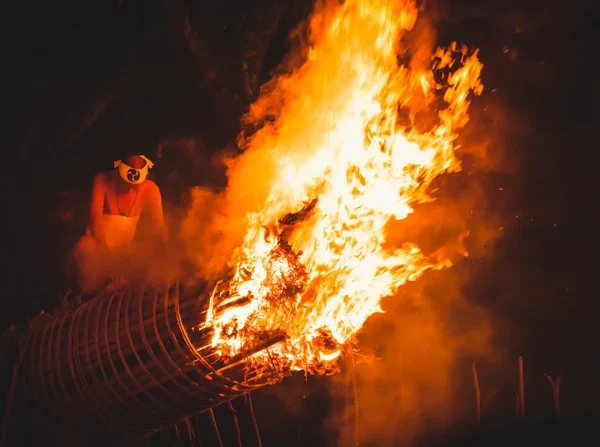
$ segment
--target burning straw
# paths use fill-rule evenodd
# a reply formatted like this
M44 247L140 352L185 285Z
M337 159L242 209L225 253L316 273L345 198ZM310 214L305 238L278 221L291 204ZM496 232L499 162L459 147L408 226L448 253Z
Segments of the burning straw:
M469 95L481 93L483 87L479 79L482 68L476 52L455 44L431 53L429 66L412 62L408 49L397 43L414 27L418 11L414 1L350 0L343 2L318 2L306 25L308 45L301 45L288 62L295 61L294 69L271 80L243 119L244 127L253 131L239 135L239 144L245 153L228 163L229 187L218 199L221 211L214 224L197 226L193 211L183 225L186 240L214 241L214 247L232 247L227 267L230 271L214 284L206 325L215 331L211 345L222 358L233 360L248 347L274 335L283 338L278 344L251 356L252 364L283 374L298 370L321 374L334 370L345 347L372 314L381 312L380 300L395 293L405 282L416 280L427 271L446 268L453 264L443 249L427 255L411 240L394 247L386 243L386 229L389 223L407 218L418 204L433 200L431 186L438 176L460 170L460 163L454 154L457 132L468 122ZM428 129L414 125L417 112L430 112L433 124ZM215 253L208 242L193 249L204 263L203 253ZM407 116L409 122L399 123L398 108ZM219 238L205 229L219 228ZM231 236L216 221L233 230ZM405 54L399 64L398 49Z

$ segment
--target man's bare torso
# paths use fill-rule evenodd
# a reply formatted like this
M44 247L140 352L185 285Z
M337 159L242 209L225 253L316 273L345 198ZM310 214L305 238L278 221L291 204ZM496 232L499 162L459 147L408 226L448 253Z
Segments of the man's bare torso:
M132 185L126 184L113 172L99 173L97 179L101 187L101 192L104 198L103 214L118 215L133 217L139 216L143 211L149 197L157 187L155 183L149 179L138 185Z

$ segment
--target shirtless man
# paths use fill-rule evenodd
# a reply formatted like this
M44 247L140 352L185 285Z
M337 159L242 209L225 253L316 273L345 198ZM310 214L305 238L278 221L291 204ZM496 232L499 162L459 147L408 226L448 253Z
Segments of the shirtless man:
M164 220L161 195L159 188L153 181L147 179L148 171L153 167L153 163L143 155L134 155L114 162L114 170L97 174L94 180L91 195L88 226L85 233L79 240L74 249L74 259L78 267L81 292L87 292L97 287L109 274L110 262L120 255L133 242L140 216L144 213L148 213L153 230L160 241L166 242L168 233Z

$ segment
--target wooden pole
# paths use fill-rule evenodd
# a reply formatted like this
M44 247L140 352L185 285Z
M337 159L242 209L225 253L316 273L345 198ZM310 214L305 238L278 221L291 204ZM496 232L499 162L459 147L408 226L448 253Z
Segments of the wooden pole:
M518 364L519 386L518 399L519 415L521 420L525 421L525 397L524 384L523 361L523 357L519 355L518 360Z
M480 428L481 416L481 397L480 388L476 366L476 362L472 362L472 369L473 379L475 390L476 415L476 421L478 430Z

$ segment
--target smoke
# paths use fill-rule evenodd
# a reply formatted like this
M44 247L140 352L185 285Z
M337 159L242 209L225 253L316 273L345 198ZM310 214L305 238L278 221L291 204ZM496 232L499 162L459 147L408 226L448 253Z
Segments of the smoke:
M474 394L470 366L472 361L497 362L502 354L493 344L493 317L467 294L474 270L472 265L492 253L493 242L501 236L498 217L486 212L486 192L471 175L468 184L441 186L436 201L420 206L408 219L390 224L388 242L394 245L406 240L416 241L425 253L441 250L455 262L451 268L426 274L416 282L407 283L396 296L385 299L382 304L384 312L369 319L358 339L359 353L347 361L341 374L331 379L336 383L337 399L344 403L339 411L330 415L329 424L340 446L353 445L356 435L355 411L358 411L358 434L361 445L393 446L413 444L436 433L452 431L458 426L474 423ZM365 363L362 356L372 357ZM358 407L353 402L355 393ZM446 183L453 183L449 177Z
M495 345L494 335L498 322L473 292L474 276L478 273L477 265L494 256L494 244L502 238L507 212L502 190L503 178L515 168L507 157L510 135L522 130L523 123L508 115L506 108L489 91L480 98L474 99L470 109L470 121L460 133L457 154L462 163L461 173L441 176L434 186L434 201L416 207L414 212L404 220L390 223L387 240L390 246L398 246L405 241L414 241L427 255L441 251L455 264L448 269L428 273L415 282L408 283L395 295L381 302L384 313L370 317L358 338L358 353L347 359L341 374L332 378L335 399L341 403L326 423L337 446L359 445L388 446L411 445L444 436L475 424L475 397L471 366L476 361L497 367L506 361L502 347ZM434 13L421 13L403 45L411 56L409 64L416 66L429 63L436 39ZM417 110L413 124L427 129L435 118L426 104L412 103L411 110ZM497 391L488 382L482 390L484 404Z
M196 267L197 279L210 280L216 279L221 275L234 249L241 244L247 227L246 217L250 213L258 211L265 202L269 187L269 180L275 167L274 160L266 153L256 150L245 152L242 156L235 158L225 157L220 160L227 166L227 188L221 192L205 187L195 187L191 193L191 207L181 226L181 237L185 245L185 251Z
M141 283L151 286L164 287L165 280L173 280L181 278L183 274L181 255L178 249L162 242L162 237L156 233L156 229L153 224L142 215L136 231L135 237L131 244L117 249L110 249L102 247L91 236L82 236L73 249L70 261L67 267L69 275L77 275L82 292L87 293L100 289L110 282L135 283Z

